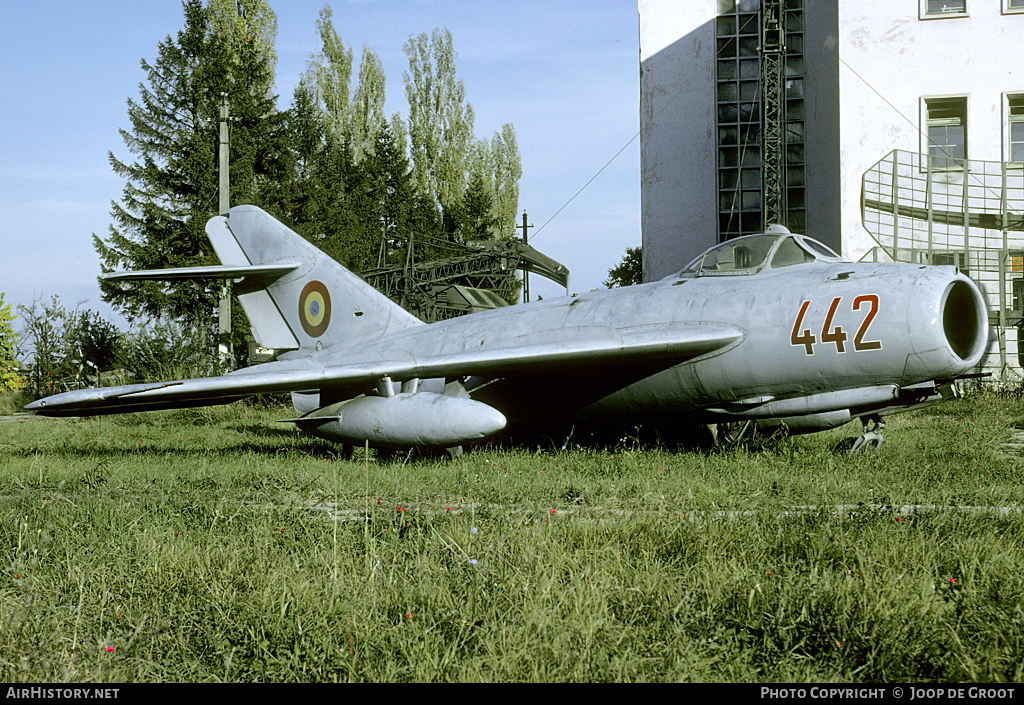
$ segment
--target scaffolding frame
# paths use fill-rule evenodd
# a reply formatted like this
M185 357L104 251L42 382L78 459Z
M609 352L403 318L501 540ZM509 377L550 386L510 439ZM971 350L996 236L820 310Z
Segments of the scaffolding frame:
M997 334L1000 380L1007 381L1012 370L1019 377L1024 355L1021 332L1024 298L1024 163L942 159L937 167L932 155L894 149L865 172L862 178L861 221L876 243L861 260L955 265L982 286L989 308L989 320ZM1011 361L1008 351L1008 333L1012 330L1017 346L1017 360Z

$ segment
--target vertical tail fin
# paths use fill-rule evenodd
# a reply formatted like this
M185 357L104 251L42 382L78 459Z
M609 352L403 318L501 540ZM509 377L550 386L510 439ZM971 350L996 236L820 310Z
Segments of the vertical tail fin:
M350 344L421 324L419 320L261 209L248 205L233 208L207 222L206 232L223 265L296 264L296 268L283 275L277 274L267 277L247 277L234 287L252 326L255 337L262 347L277 349L320 349L339 344Z

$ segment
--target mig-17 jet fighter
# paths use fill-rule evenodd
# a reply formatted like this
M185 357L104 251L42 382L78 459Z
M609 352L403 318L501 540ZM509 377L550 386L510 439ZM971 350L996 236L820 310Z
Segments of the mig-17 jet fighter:
M714 246L675 274L657 282L520 304L425 325L262 210L241 205L209 220L206 230L222 264L218 266L103 275L123 279L205 277L231 280L260 346L281 351L277 360L217 377L69 391L36 401L25 408L47 416L79 416L227 403L257 393L292 392L298 429L342 443L395 449L419 446L450 448L494 437L518 438L593 430L655 428L671 436L690 428L785 427L794 432L820 431L860 418L865 428L859 443L878 444L884 415L943 400L955 392L954 382L977 368L989 340L986 305L978 286L952 266L847 262L821 243L778 226Z

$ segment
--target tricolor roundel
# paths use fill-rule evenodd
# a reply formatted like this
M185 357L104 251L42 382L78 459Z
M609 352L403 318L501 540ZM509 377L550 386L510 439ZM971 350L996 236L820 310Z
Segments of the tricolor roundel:
M330 296L328 290L321 282L313 280L306 284L299 297L299 318L304 331L311 337L319 337L325 332L330 322L331 310Z

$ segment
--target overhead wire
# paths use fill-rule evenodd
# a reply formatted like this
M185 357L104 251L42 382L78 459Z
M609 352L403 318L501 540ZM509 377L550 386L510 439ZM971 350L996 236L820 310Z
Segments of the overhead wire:
M570 198L546 221L533 233L533 240L537 237L543 229L582 193L585 189L641 135L643 130L639 131L610 159ZM698 69L676 94L669 99L661 109L657 111L651 119L652 121L661 115L690 85L707 67L711 63L719 57L716 49L716 53Z

